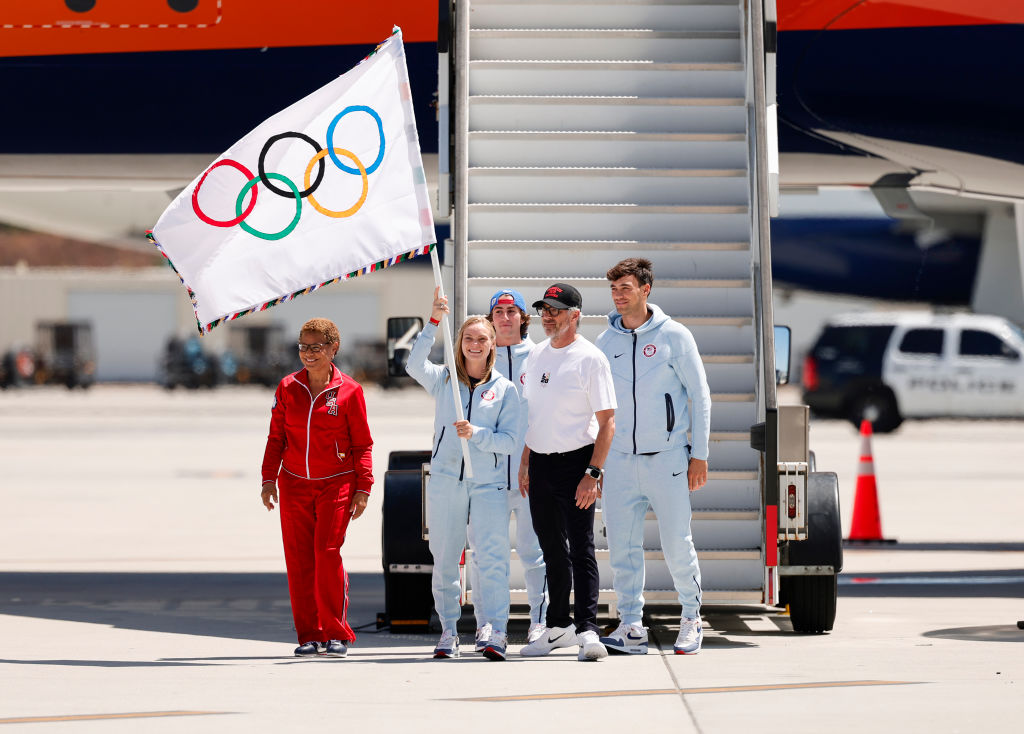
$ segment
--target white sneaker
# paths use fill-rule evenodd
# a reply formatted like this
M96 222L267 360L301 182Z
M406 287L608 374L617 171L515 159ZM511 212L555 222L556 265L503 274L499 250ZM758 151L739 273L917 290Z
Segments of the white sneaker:
M528 657L544 656L557 648L570 647L577 644L577 637L574 624L564 627L544 628L543 633L533 642L523 647L520 651L520 655Z
M528 643L532 643L534 642L547 632L547 628L545 624L541 623L534 623L529 627L527 638Z
M587 630L578 635L579 648L578 661L596 661L607 657L608 651L601 642L596 632L592 630Z
M482 652L487 646L492 634L492 625L489 623L477 629L475 639L475 648L476 652Z
M605 645L609 653L628 654L648 654L648 634L646 629L640 625L620 622L617 628L609 636L600 638L601 643Z
M699 618L690 618L683 616L680 621L680 630L674 645L674 650L675 654L695 654L699 653L701 647L703 635L701 621Z
M437 659L460 658L459 639L457 632L450 630L444 630L437 645L434 650L433 657Z

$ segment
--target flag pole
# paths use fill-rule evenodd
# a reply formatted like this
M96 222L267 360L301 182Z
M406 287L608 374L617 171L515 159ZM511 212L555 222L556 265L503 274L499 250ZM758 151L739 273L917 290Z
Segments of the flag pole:
M464 416L459 392L452 340L452 333L448 325L448 314L443 314L439 328L443 333L445 359L450 377L449 381L452 389L457 418L459 421L464 420ZM431 259L435 282L440 297L444 295L437 249L436 245L431 250ZM465 477L472 479L473 474L467 438L460 438L465 466Z

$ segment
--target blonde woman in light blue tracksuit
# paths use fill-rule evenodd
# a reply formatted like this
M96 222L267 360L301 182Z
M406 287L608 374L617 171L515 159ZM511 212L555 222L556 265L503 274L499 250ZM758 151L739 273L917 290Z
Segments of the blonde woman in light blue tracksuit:
M427 358L436 336L438 322L447 311L447 299L435 293L431 321L426 325L411 349L406 371L434 397L436 404L430 478L427 485L427 519L430 530L429 545L434 561L432 584L434 603L444 631L434 651L434 658L459 658L459 644L456 626L461 613L460 598L459 561L467 541L467 520L479 545L474 549L479 571L479 589L475 590L474 602L482 619L491 626L492 634L483 654L490 660L505 660L509 603L509 546L506 490L507 459L516 446L521 419L520 398L513 384L494 369L495 339L493 327L482 317L470 317L462 326L455 344L458 386L465 418L458 422L448 368L431 363ZM460 438L467 438L473 477L467 478Z

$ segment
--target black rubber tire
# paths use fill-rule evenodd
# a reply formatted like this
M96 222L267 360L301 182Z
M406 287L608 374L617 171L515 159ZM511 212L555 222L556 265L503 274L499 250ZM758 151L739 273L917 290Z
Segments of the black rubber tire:
M895 396L888 387L879 387L861 393L851 401L848 413L848 418L855 427L859 428L862 420L873 413L877 416L872 421L872 430L877 433L888 433L893 431L901 425L903 418L899 412Z
M837 574L823 576L782 576L781 592L789 605L790 616L794 631L801 633L821 633L833 630L837 606Z

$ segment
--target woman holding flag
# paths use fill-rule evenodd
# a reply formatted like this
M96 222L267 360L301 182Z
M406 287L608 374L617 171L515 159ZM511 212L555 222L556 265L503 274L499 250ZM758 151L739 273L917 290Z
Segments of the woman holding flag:
M474 602L483 625L490 624L491 634L481 647L485 657L498 662L506 658L509 605L509 541L505 474L508 455L515 449L520 419L520 400L513 383L495 371L495 330L484 317L471 317L463 323L454 345L459 397L466 418L459 421L449 368L429 362L428 356L442 319L448 312L447 299L437 287L434 294L431 318L412 347L405 370L435 397L434 444L426 493L429 546L434 559L432 586L435 607L442 625L442 634L433 654L438 659L459 657L459 641L456 626L461 613L460 598L459 561L467 541L467 520L473 527L473 536L481 541L474 551L478 567L479 589L474 589ZM468 441L469 471L462 450L462 440Z
M332 364L340 345L339 330L329 319L318 318L307 321L301 329L297 346L304 368L282 379L275 394L262 469L262 502L271 511L280 494L281 525L293 617L299 644L294 655L301 657L317 656L344 657L355 635L347 620L348 580L340 554L349 522L363 514L373 482L371 453L372 443L361 386Z

